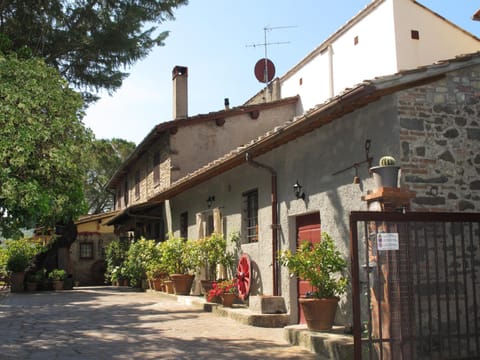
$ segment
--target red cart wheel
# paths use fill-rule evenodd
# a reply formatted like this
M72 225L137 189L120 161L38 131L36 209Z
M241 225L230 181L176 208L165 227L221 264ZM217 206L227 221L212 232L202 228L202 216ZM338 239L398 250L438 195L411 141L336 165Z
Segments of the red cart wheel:
M240 258L238 263L236 276L237 278L237 286L240 299L244 300L248 297L250 289L251 275L251 262L250 258L248 254L243 254Z

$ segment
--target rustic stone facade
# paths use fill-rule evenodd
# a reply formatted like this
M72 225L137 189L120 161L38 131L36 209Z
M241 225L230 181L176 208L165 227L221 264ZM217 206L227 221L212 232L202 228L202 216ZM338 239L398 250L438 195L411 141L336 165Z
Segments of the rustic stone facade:
M476 66L448 73L445 78L424 86L412 88L398 93L398 111L401 130L400 134L402 177L404 185L418 194L412 203L412 209L427 211L480 211L480 67Z

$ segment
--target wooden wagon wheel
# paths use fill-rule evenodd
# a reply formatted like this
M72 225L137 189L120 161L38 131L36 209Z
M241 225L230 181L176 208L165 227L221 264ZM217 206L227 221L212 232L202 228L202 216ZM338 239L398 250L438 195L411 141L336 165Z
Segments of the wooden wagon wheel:
M240 299L245 300L248 296L250 291L251 275L251 262L250 258L248 254L243 254L240 258L238 263L236 276L237 278L237 285L239 297Z

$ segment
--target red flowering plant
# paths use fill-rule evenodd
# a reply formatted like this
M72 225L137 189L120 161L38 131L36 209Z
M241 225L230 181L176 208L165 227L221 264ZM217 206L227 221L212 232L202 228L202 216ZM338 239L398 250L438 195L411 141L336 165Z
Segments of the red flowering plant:
M212 288L208 293L208 301L212 301L216 299L217 298L221 298L223 294L227 294L228 293L238 295L237 280L238 279L229 279L225 280L216 282L213 283Z

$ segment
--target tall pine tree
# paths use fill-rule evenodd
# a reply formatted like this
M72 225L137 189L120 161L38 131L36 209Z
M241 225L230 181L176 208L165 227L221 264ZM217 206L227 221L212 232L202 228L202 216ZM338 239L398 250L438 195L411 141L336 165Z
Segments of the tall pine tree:
M153 47L162 45L169 32L165 31L159 32L156 25L168 20L174 19L173 10L180 6L187 4L188 0L5 0L0 2L0 32L10 40L12 49L17 52L24 47L30 49L33 56L45 59L46 63L57 68L61 74L69 83L82 91L86 101L96 99L94 92L103 89L112 92L120 87L124 78L129 74L123 70L137 61L146 57Z

